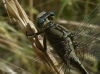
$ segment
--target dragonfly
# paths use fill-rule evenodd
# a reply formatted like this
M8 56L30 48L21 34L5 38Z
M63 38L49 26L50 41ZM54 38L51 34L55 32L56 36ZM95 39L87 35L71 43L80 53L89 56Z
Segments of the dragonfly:
M67 65L70 63L73 66L79 69L82 73L83 74L90 74L86 69L82 63L80 59L80 56L83 55L82 59L83 58L85 58L84 55L86 54L90 54L90 55L95 57L96 58L96 62L99 61L100 61L100 56L99 58L100 50L100 3L95 9L90 12L88 16L79 24L79 27L78 27L73 31L70 30L61 25L56 23L55 21L54 23L54 19L55 13L53 12L44 12L44 11L39 14L38 13L36 26L38 30L38 32L30 35L26 35L29 36L36 36L40 34L43 34L44 42L43 42L45 45L44 46L46 52L46 38L48 40L50 44L53 48L56 53L66 66Z

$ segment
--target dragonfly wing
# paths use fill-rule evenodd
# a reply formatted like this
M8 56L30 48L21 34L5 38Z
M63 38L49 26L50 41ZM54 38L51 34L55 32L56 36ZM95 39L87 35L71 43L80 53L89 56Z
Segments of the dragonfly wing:
M81 39L87 40L85 39L87 36L91 36L95 34L99 31L100 31L100 24L99 26L100 22L100 5L99 5L85 18L79 25L79 27L75 30L74 34L75 34L74 38L75 40L79 40L79 38ZM82 40L82 41L83 41L84 40Z
M81 72L77 71L74 67L72 67L69 60L66 60L66 64L58 55L57 52L51 49L52 50L50 50L56 61L57 61L56 64L58 71L60 74L68 74L66 73L70 74L69 73L73 74L76 73L77 74ZM63 58L63 57L62 56L62 58ZM66 59L66 58L65 57L65 59Z
M96 58L99 60L100 60L100 56L99 58L98 56L100 53L100 43L99 42L100 38L99 40L100 36L100 4L85 18L82 22L81 22L79 26L74 32L74 38L73 36L74 41L78 43L77 47L75 48L77 49L82 53L84 54L85 52L88 53L89 53L94 56L97 56Z

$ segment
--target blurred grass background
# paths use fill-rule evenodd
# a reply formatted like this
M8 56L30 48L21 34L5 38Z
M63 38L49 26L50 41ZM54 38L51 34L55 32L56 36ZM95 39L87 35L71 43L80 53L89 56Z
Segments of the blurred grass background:
M0 4L0 58L1 58L0 62L2 62L6 61L8 67L13 69L17 71L15 72L18 72L18 74L24 74L22 72L28 71L25 73L28 74L27 72L29 72L31 74L49 74L47 70L45 68L42 63L41 64L39 59L38 61L38 57L34 52L34 51L31 46L29 42L25 36L21 31L17 24L10 20L7 13L6 12L2 7ZM56 19L62 19L70 21L76 21L80 22L82 19L86 17L88 13L96 7L96 5L100 3L100 0L18 0L21 5L29 16L29 18L33 21L37 20L36 19L36 15L42 11L47 11L47 12L51 11L55 12L56 15ZM0 68L0 74L5 74L6 71L5 71ZM12 65L7 63L11 63L17 66L18 66L18 68L14 66L15 67L9 67ZM20 70L20 68L24 69L25 70ZM30 10L31 5L32 7Z

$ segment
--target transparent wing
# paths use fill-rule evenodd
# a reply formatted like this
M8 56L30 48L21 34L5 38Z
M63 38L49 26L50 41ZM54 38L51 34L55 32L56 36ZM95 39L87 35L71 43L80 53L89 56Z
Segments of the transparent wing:
M49 46L49 49L54 58L54 57L56 62L53 63L56 65L59 74L67 74L67 73L69 74L70 72L71 74L80 74L80 72L73 67L72 67L68 59L68 60L66 63L64 61L62 61L62 59L58 56L57 52L51 46ZM60 50L58 49L58 50ZM63 58L63 57L62 57ZM67 64L66 64L67 63Z
M100 56L99 58L100 52L100 40L99 42L100 38L100 4L85 18L82 22L81 22L79 27L74 31L74 35L76 36L73 37L74 41L78 43L77 47L75 48L78 49L81 53L82 55L82 53L85 54L83 53L90 54L92 56L93 56L98 60L100 60Z

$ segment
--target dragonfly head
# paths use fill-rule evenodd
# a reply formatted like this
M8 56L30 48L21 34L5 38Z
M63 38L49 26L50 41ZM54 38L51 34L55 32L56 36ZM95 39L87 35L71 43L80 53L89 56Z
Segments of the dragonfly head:
M37 27L40 28L44 28L47 24L48 23L53 20L55 15L54 12L47 12L49 13L45 12L40 12L42 13L38 14L37 19Z

